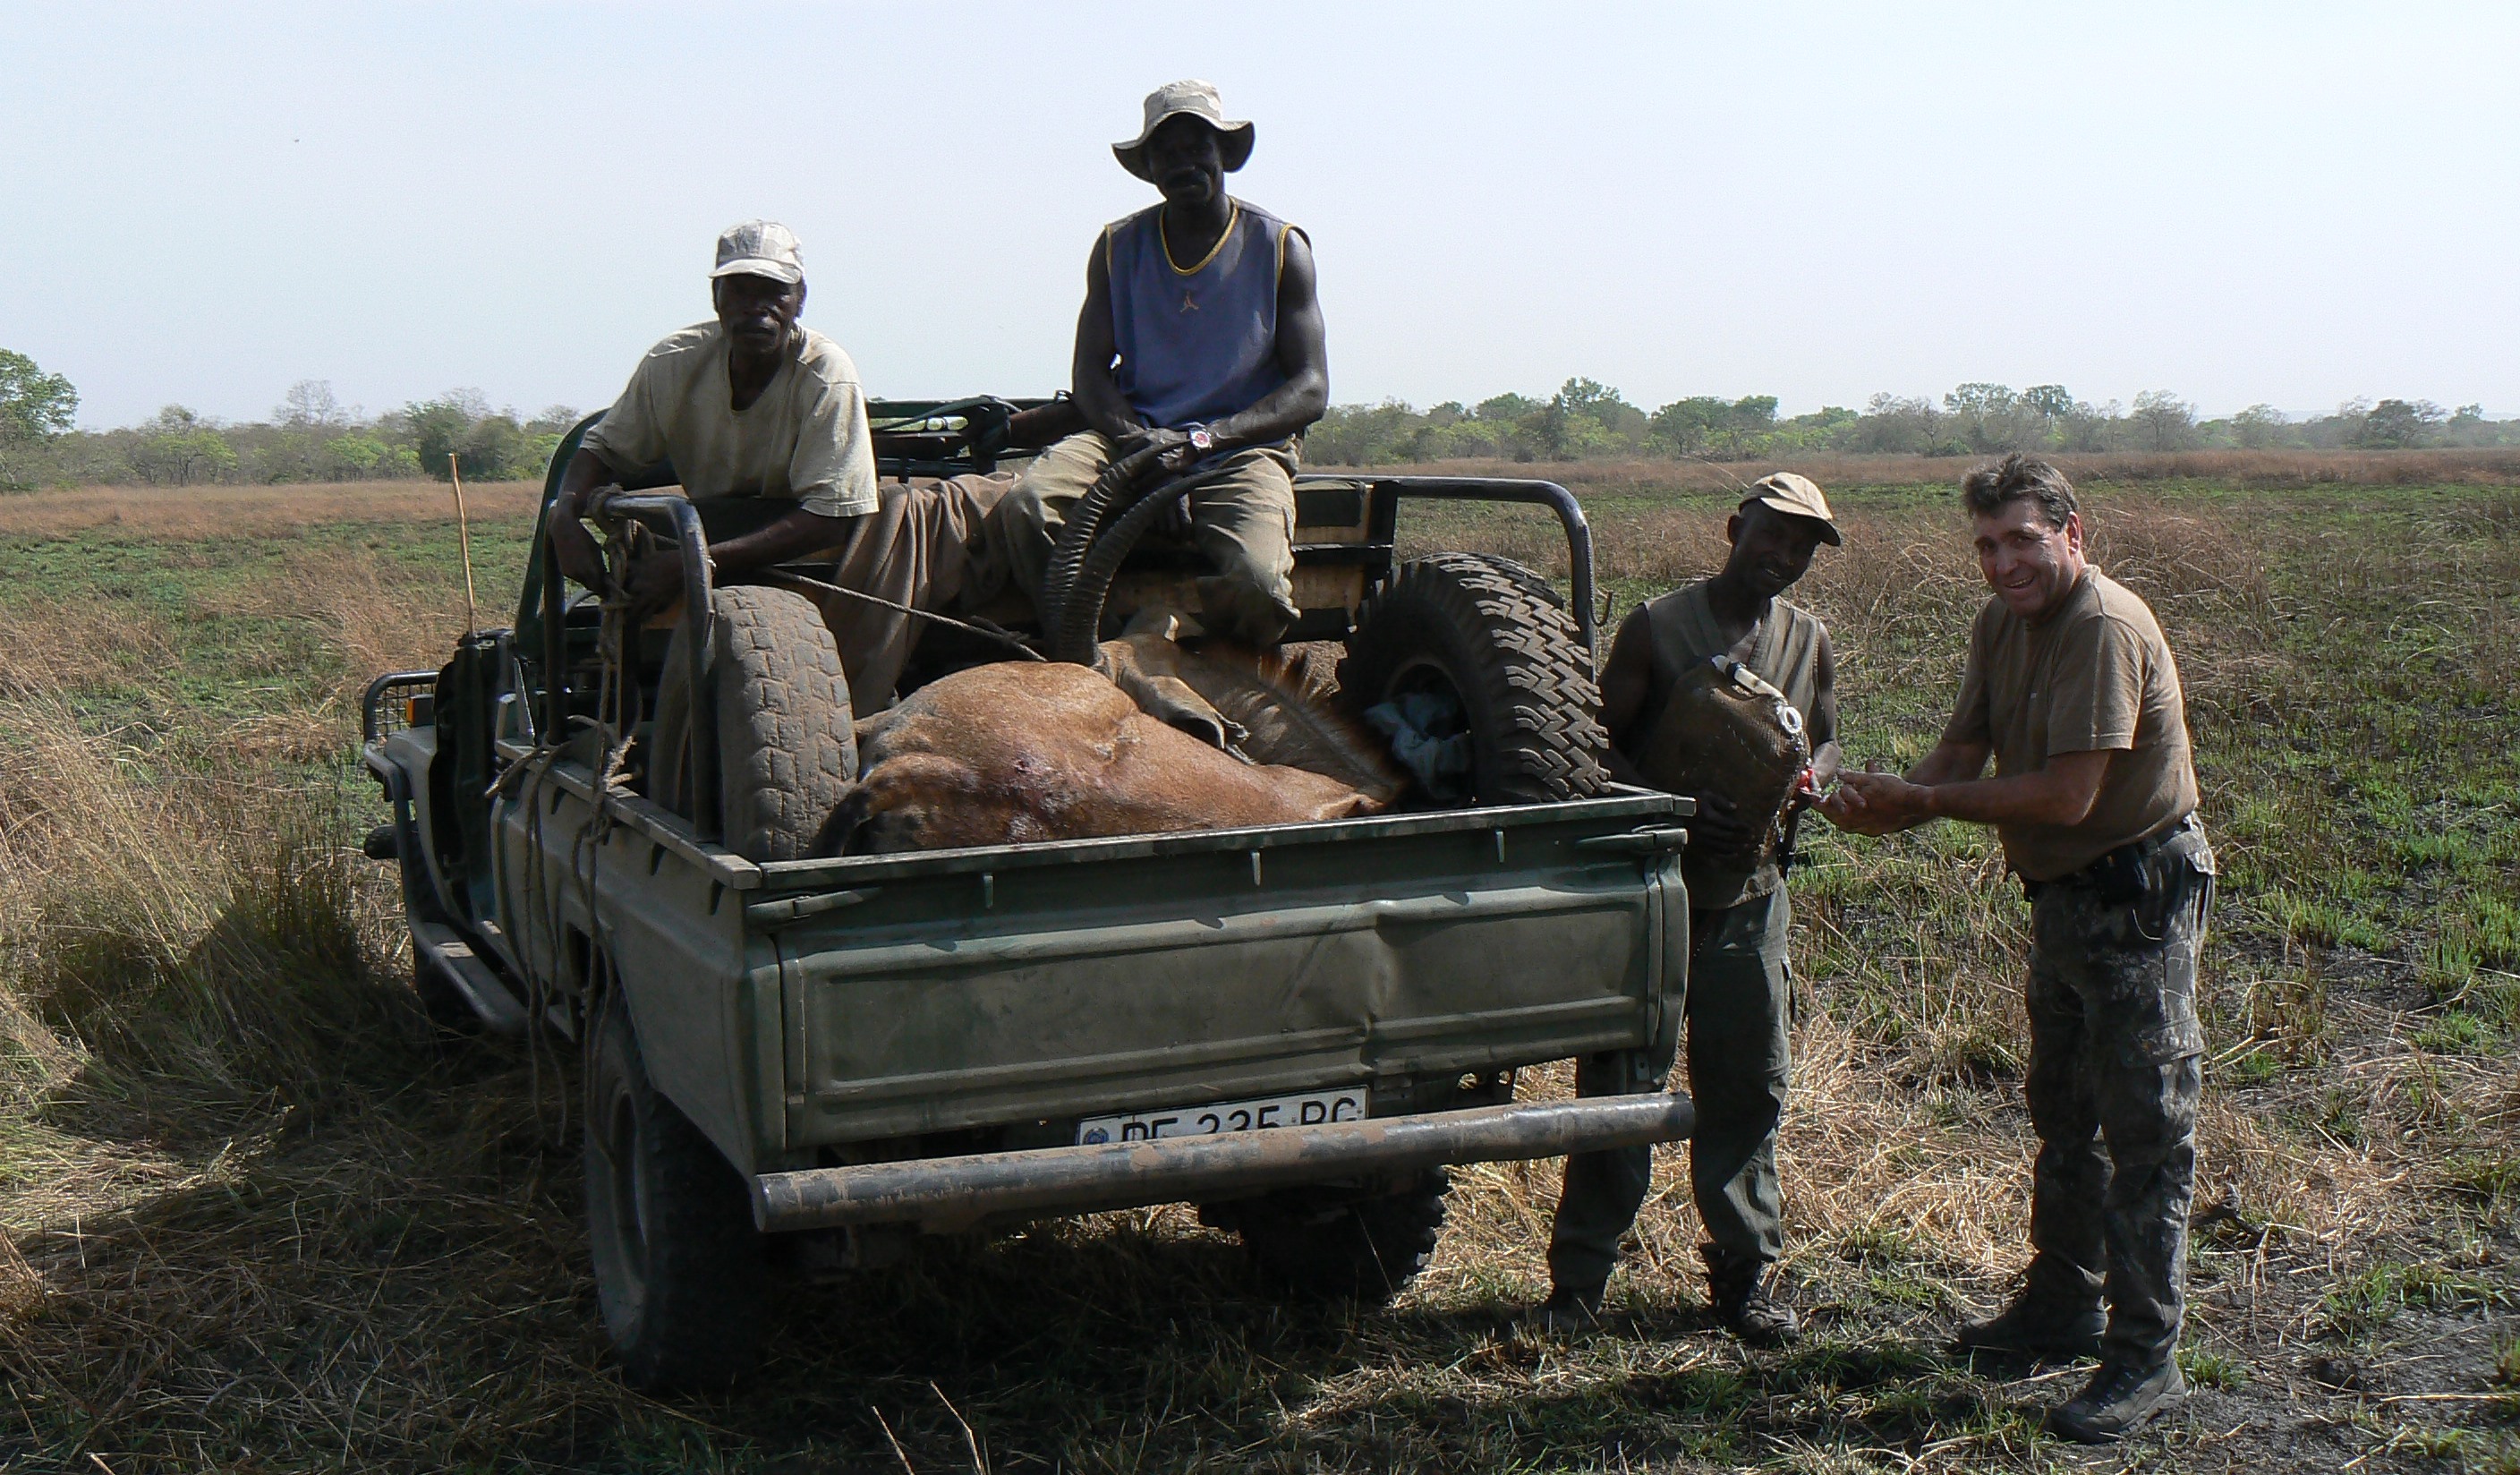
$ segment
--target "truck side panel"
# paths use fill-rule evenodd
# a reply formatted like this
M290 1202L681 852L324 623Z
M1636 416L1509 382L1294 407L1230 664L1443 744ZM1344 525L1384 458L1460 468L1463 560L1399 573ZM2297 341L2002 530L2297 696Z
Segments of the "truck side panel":
M1686 895L1666 858L1593 854L1577 843L1615 826L1542 820L1446 832L1303 843L1300 827L1272 832L1273 846L889 880L861 889L862 901L778 933L786 982L788 1143L792 1148L994 1123L1038 1120L1454 1074L1621 1048L1668 1051L1686 973Z
M650 1078L742 1171L754 1172L780 1144L757 1139L752 1123L778 1127L782 1093L778 1040L760 1029L780 1016L779 960L767 940L746 933L742 893L729 888L688 858L628 826L597 826L581 782L525 782L497 808L501 923L513 959L556 999L605 982L580 976L589 942L597 943L632 1014Z

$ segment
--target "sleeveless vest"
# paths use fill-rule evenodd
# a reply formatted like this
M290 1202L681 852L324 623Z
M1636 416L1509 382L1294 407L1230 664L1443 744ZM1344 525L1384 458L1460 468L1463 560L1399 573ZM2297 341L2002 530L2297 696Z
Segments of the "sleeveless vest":
M1705 580L1654 599L1646 604L1651 658L1645 711L1651 715L1643 730L1650 734L1661 719L1673 688L1687 671L1732 649L1710 609ZM1780 599L1772 601L1768 616L1761 621L1743 664L1778 690L1808 724L1817 693L1818 648L1825 627L1817 617ZM1781 884L1782 874L1773 862L1750 872L1723 869L1693 853L1683 860L1692 909L1723 908L1768 894ZM1667 786L1666 776L1646 769L1643 776L1657 786Z
M1208 257L1196 263L1175 264L1162 235L1162 204L1106 226L1103 241L1117 356L1115 382L1134 409L1150 425L1170 429L1211 422L1245 410L1286 382L1276 357L1277 312L1284 238L1293 227L1254 206L1236 200L1226 231Z

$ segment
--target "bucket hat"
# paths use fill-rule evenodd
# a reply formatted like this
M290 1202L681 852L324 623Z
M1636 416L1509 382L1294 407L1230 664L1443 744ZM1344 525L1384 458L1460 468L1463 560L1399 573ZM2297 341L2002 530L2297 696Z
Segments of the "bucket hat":
M1203 80L1188 79L1165 84L1147 96L1144 105L1145 124L1137 139L1112 145L1113 153L1122 166L1135 176L1152 183L1144 156L1145 147L1156 128L1170 117L1186 114L1197 117L1219 132L1223 168L1229 172L1240 169L1248 159L1254 141L1254 126L1250 121L1225 119L1218 88Z

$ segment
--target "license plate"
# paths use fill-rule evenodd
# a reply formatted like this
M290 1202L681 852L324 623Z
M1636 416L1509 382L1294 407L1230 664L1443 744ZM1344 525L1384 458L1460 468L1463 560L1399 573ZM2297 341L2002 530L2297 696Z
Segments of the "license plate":
M1080 1145L1233 1133L1361 1120L1367 1116L1367 1093L1362 1089L1291 1095L1092 1118L1080 1121L1076 1140Z

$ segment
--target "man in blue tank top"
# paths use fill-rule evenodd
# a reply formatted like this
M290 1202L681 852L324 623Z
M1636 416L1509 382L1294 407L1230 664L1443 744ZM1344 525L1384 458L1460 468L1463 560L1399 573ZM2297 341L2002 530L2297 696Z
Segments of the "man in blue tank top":
M1092 251L1072 368L1073 396L1089 426L1039 456L996 511L995 521L1016 583L1035 600L1064 514L1115 459L1151 447L1168 474L1208 463L1224 473L1189 495L1189 535L1215 570L1197 582L1205 631L1261 647L1277 643L1298 612L1292 599L1293 476L1301 431L1320 417L1328 404L1327 352L1309 242L1301 230L1225 193L1224 176L1248 160L1254 125L1226 119L1214 86L1182 80L1148 95L1141 136L1112 148L1123 167L1159 188L1163 202L1105 227Z

